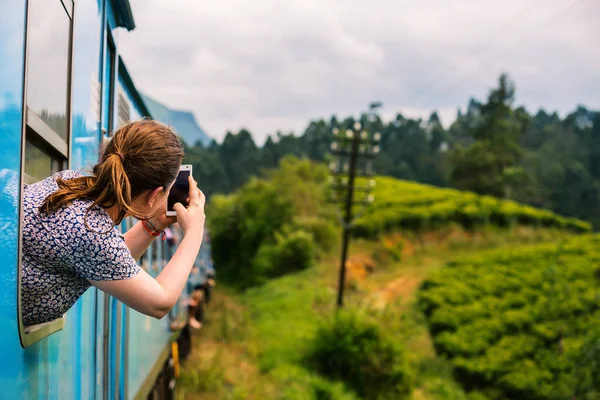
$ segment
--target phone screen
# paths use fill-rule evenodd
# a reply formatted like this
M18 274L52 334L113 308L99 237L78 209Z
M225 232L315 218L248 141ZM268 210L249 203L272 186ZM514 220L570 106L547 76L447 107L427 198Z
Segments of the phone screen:
M188 204L187 199L189 196L189 183L188 179L190 175L190 171L183 170L180 171L169 193L167 207L167 211L174 211L174 205L178 202L187 208Z

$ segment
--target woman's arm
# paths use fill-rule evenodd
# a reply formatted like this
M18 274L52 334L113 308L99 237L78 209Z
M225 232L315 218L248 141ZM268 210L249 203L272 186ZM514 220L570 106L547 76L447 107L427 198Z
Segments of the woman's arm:
M144 227L142 221L139 221L124 234L125 242L130 251L131 254L137 262L150 245L155 237L151 235ZM162 230L176 222L177 222L177 217L165 216L167 214L163 213L150 219L151 224L158 229Z
M130 251L133 258L137 261L148 248L152 242L155 237L149 234L142 225L142 221L139 221L124 234L125 242Z
M200 248L202 241L205 221L204 208L205 199L194 180L190 176L190 206L186 209L179 203L175 205L178 223L184 232L184 237L173 256L156 279L153 278L142 269L134 278L124 280L102 281L89 281L93 285L113 296L132 308L142 313L161 319L176 303L183 290ZM136 250L142 249L144 243L142 239L134 239ZM147 232L142 233L150 236Z
M90 281L92 285L113 296L132 308L144 314L159 318L163 318L176 303L184 288L201 244L202 234L195 237L185 236L174 255L156 279L155 279L142 269L135 277L127 280L103 281Z

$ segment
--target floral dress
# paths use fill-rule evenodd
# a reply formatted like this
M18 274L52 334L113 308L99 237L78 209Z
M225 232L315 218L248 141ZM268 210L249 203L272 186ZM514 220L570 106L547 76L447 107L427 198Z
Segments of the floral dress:
M81 176L75 171L62 171L48 178L25 187L23 199L23 227L21 285L23 321L25 326L39 324L51 321L63 316L90 286L90 281L104 281L129 279L137 275L140 269L125 243L123 235L113 225L113 221L104 209L96 205L87 212L93 202L89 200L77 200L50 215L38 212L40 206L49 195L59 189L55 179L59 177L66 180Z

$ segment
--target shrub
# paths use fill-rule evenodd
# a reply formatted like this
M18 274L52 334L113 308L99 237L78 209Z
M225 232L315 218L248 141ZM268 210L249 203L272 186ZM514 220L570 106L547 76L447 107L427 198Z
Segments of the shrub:
M329 381L316 373L295 365L286 363L278 366L269 373L282 389L276 396L277 399L286 400L358 400L358 397L351 391L345 388L343 384L339 382L335 383Z
M259 284L263 283L269 278L280 276L289 273L303 270L308 268L313 264L315 256L315 245L311 234L301 230L297 230L288 234L276 234L276 244L263 243L260 247L253 261L252 268L255 275L255 282Z
M344 312L338 313L334 319L321 325L317 331L309 353L309 360L321 374L332 379L337 379L342 381L359 395L368 399L400 399L409 394L411 390L411 382L404 353L397 343L383 336L379 325L354 312Z
M313 237L315 243L319 248L325 252L331 250L337 242L338 238L341 234L341 229L331 221L324 218L311 216L311 217L296 218L293 223L291 229L295 230L299 229L310 233Z
M574 375L575 381L575 390L574 397L578 399L587 400L595 400L600 399L600 328L589 334L584 343L576 360L576 366Z
M287 273L299 271L309 268L313 264L315 255L315 244L312 235L300 229L285 236L278 234L273 261L275 265L273 271L275 276Z
M219 271L220 279L232 286L244 288L263 283L270 276L277 276L283 273L304 269L311 264L315 254L313 237L325 247L334 244L332 229L326 222L331 211L324 203L324 184L327 173L326 167L303 160L286 158L281 161L279 168L265 172L266 178L260 179L254 177L235 193L227 196L214 195L207 207L207 224L211 234L212 252L214 261ZM276 238L276 232L282 232L282 237ZM317 215L325 215L322 222Z
M208 224L210 230L213 259L219 270L220 279L236 286L247 286L255 284L259 276L250 268L255 265L253 261L263 243L274 243L274 232L281 230L283 226L291 222L294 211L290 198L279 191L275 184L263 180L253 179L234 195L226 196L215 196L207 210Z

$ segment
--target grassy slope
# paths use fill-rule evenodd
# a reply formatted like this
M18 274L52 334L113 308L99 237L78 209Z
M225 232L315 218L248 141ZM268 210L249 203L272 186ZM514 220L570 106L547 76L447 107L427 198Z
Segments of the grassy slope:
M485 225L504 226L513 226L517 224L531 226L562 228L576 232L587 232L591 230L591 225L583 221L558 215L548 210L540 209L507 200L502 200L489 196L484 196L469 192L446 188L441 188L419 183L382 176L377 176L374 194L376 201L356 223L355 233L360 236L373 238L384 232L394 231L400 229L419 231L430 229L439 229L454 223L477 230ZM359 181L359 186L366 184Z
M334 399L352 399L357 398L338 383L327 382L302 365L303 350L314 331L318 320L330 316L334 311L338 265L338 250L323 256L318 265L307 271L273 280L261 287L240 294L218 286L212 303L209 308L206 326L197 334L193 355L185 366L177 396L183 399L318 399L319 387L326 386L335 393ZM345 299L346 306L361 308L377 314L382 325L404 343L415 371L415 389L411 397L416 400L431 399L468 399L452 379L448 363L435 357L423 316L415 305L415 293L421 281L454 257L481 250L518 244L558 240L568 234L562 232L530 228L517 228L511 232L499 230L481 232L475 235L459 231L449 233L424 235L417 241L404 237L403 261L397 262L385 257L376 265L374 272L364 278L360 263L381 248L381 243L357 240L352 243L351 252L353 264L360 268L350 268L348 289ZM393 241L400 239L397 235L384 240Z

